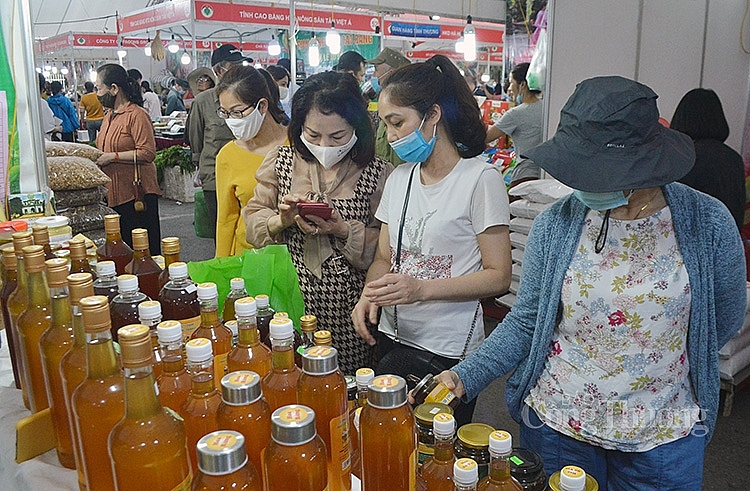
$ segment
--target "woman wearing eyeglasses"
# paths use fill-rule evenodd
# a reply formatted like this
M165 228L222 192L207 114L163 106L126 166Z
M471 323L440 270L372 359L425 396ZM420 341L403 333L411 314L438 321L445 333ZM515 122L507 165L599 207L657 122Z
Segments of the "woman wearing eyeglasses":
M217 113L231 129L235 139L224 146L216 156L217 221L216 226L216 258L241 254L246 249L253 247L247 242L245 224L240 215L242 209L252 197L256 183L255 174L269 151L287 143L285 128L281 124L285 116L279 105L278 87L271 76L264 70L257 70L250 66L237 65L228 70L215 89L220 103Z

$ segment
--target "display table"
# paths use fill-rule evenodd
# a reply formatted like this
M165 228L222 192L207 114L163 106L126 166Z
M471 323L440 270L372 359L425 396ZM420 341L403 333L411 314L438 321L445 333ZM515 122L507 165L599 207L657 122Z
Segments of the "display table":
M172 146L182 146L184 143L184 138L179 137L175 138L166 137L160 136L155 136L155 140L156 150L162 150L168 148Z

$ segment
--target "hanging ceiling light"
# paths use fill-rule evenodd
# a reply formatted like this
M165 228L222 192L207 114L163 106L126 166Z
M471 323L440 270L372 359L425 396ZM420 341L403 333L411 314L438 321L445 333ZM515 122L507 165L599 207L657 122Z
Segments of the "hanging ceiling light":
M178 52L179 50L179 45L176 43L174 34L172 34L170 43L168 44L167 48L169 52L174 54Z
M89 71L89 80L93 83L95 83L97 79L97 74L96 70L92 66Z
M190 64L191 60L191 58L187 51L183 49L183 53L180 59L181 64L186 65Z
M69 69L65 66L64 66L60 69L60 73L63 75L67 75L69 73Z
M335 24L333 20L331 23L331 30L327 31L325 41L330 53L333 54L339 54L341 51L341 38L339 33L335 29Z
M45 65L44 67L44 71L49 72L51 72L51 68L52 69L50 65Z
M486 83L490 81L490 77L489 73L485 73L481 75L481 81L484 83Z
M36 67L35 69L37 73L42 73L42 69L40 67Z
M122 42L119 43L119 48L116 54L121 59L125 57L126 57L127 53L126 49L125 51L122 45Z
M255 70L256 69L260 69L263 68L262 64L258 62L257 61L254 65Z
M268 54L271 56L279 56L281 53L281 46L280 46L278 41L274 35L272 35L272 38L268 45Z
M308 64L313 67L319 66L320 62L319 41L315 38L315 34L313 32L313 36L309 43L308 50Z
M57 74L58 70L57 66L55 65L53 65L51 70L53 74Z
M464 61L472 61L476 60L476 32L474 27L472 23L472 16L468 14L467 19L467 24L464 30Z
M458 53L464 53L465 49L465 45L463 36L456 41L455 46L455 51Z
M152 57L151 42L150 34L148 37L146 46L144 48L144 52L147 57Z

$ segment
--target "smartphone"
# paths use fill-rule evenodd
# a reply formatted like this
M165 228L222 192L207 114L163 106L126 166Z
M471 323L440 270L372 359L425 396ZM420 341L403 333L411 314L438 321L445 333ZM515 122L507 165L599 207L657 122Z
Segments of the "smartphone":
M315 202L309 203L303 202L305 203L298 203L297 207L300 216L304 218L310 215L314 215L326 220L330 219L332 215L333 209L331 206L326 203Z

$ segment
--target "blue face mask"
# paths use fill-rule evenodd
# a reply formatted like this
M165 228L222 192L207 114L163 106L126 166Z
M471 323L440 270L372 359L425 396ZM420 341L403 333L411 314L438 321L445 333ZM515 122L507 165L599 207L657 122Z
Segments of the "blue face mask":
M516 105L521 105L523 102L523 98L521 94L520 94L515 97L515 101Z
M436 134L436 125L433 130L433 135L430 141L426 142L420 130L424 124L425 118L423 118L422 122L418 128L408 135L390 144L392 148L400 158L406 162L424 162L430 155L434 148L437 137Z
M370 78L370 80L372 88L375 92L379 94L381 91L381 87L379 83L379 78L374 76Z
M576 198L589 208L594 210L601 211L617 208L628 204L632 191L626 196L620 191L600 193L588 192L574 190L573 193Z

